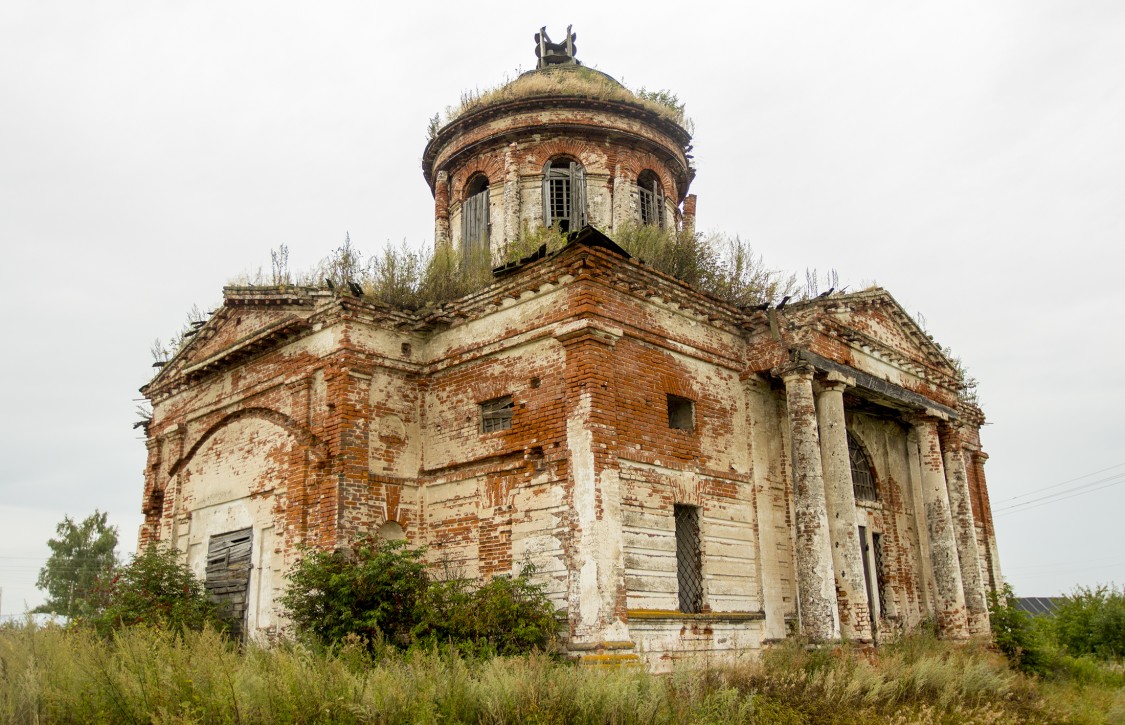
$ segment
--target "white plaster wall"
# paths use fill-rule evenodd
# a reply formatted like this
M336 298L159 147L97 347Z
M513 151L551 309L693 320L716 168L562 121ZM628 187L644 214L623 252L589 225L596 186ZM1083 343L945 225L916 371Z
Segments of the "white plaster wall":
M270 423L254 419L243 419L223 428L209 439L180 474L182 488L177 511L178 528L177 547L187 553L187 564L200 579L205 577L207 546L211 536L246 528L253 528L252 555L253 566L250 577L246 631L250 637L260 638L284 622L274 602L284 589L284 563L281 555L276 553L279 521L274 516L275 488L285 481L285 465L293 442L287 432Z

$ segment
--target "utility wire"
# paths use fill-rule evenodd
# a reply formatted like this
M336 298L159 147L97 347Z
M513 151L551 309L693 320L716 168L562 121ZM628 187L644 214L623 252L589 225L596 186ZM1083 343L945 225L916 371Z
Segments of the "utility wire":
M1018 513L1054 503L1060 501L1109 488L1125 482L1125 473L1120 475L1096 481L1074 489L1013 505L996 511L997 515L1002 516ZM1086 488L1099 482L1105 484L1092 488ZM1086 490L1076 490L1082 488Z
M1072 482L1076 481L1111 470L1125 466L1125 461L1111 466L1089 473L1078 476L1061 482L1025 492L1020 494L997 502L1001 504L1043 491L1059 487Z

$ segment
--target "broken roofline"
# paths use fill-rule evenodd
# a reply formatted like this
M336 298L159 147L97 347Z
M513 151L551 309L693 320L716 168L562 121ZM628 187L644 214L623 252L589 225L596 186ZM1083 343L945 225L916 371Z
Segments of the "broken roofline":
M521 260L493 269L494 283L435 308L410 311L365 297L360 298L319 287L224 287L224 305L140 392L159 396L178 383L190 383L241 360L275 348L313 331L315 322L331 323L339 313L412 333L435 333L486 314L523 295L557 283L562 276L594 280L644 301L660 300L665 306L740 335L769 332L771 314L806 316L805 323L816 323L812 316L826 317L830 307L858 303L889 304L893 317L923 350L949 364L941 349L884 289L878 288L795 304L783 311L738 307L641 262L597 229L589 225L569 235L566 245L551 254L543 247ZM189 366L179 362L208 340L211 332L236 308L272 307L307 310L302 319L286 318L285 330L274 330L275 325L249 334L203 360ZM772 341L772 351L763 350L753 371L765 372L799 346L783 337ZM957 388L957 379L930 359L919 377L954 392ZM908 361L914 365L897 366L912 374L919 361ZM941 410L951 417L958 417L944 404ZM764 334L758 344L771 345ZM901 357L901 353L886 347L888 353Z

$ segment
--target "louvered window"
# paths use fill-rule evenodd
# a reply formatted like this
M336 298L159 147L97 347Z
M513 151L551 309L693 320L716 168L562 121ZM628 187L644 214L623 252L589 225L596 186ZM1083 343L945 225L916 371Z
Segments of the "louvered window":
M558 226L563 232L576 231L586 225L586 196L584 171L581 165L571 161L557 160L552 163L545 174L543 191L544 203L544 226Z
M702 610L703 598L703 589L699 516L699 507L676 504L674 508L677 568L678 600L679 611L686 613L697 613Z
M462 258L466 265L489 255L490 217L489 188L487 178L482 175L476 175L466 188L466 196L461 208L461 242Z
M849 432L847 436L854 494L856 501L878 501L878 496L874 478L868 456L860 446L857 440Z
M663 199L658 178L654 172L646 170L638 177L638 184L641 224L664 227L664 206Z

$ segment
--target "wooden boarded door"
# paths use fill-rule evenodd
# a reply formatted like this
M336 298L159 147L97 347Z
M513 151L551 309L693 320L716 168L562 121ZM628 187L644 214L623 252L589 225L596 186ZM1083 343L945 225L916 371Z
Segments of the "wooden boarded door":
M212 536L209 541L205 582L205 588L212 601L216 604L219 616L229 625L231 636L241 641L244 635L252 557L252 528Z

